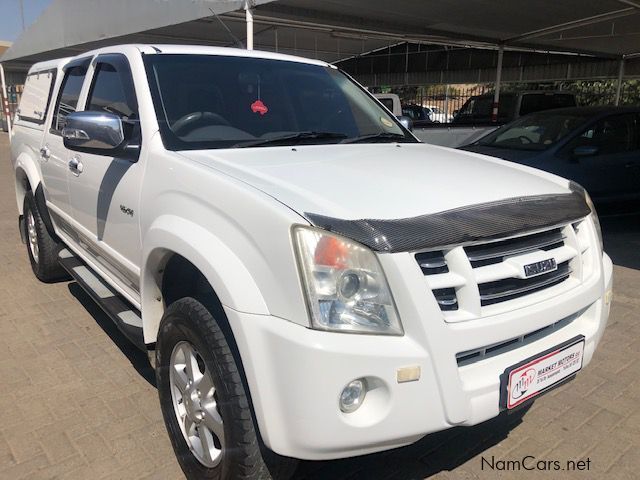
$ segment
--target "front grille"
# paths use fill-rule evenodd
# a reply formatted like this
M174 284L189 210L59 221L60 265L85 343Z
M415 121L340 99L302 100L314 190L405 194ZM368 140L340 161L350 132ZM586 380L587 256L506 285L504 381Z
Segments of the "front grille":
M415 258L435 298L447 321L459 321L482 316L485 308L492 308L491 312L497 312L496 308L510 301L527 297L562 284L570 278L581 279L588 269L582 258L589 245L587 230L584 226L585 222L577 222L574 224L506 239L441 250L415 253ZM553 258L557 266L553 271L527 277L524 271L524 266Z
M505 301L527 295L543 289L548 288L561 282L567 279L571 273L568 260L559 265L555 271L529 278L524 279L516 278L508 278L501 280L480 284L479 289L481 304L483 306Z
M541 339L561 329L570 324L584 312L582 311L549 325L518 337L509 339L501 342L456 354L456 359L459 366L464 366L511 351L529 344Z

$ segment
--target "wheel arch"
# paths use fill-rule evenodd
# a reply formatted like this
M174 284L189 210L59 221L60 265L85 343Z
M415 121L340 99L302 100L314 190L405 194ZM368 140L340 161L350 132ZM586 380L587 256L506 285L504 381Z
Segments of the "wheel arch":
M157 219L145 235L144 243L143 265L141 276L141 301L143 325L145 343L150 344L155 342L161 318L165 310L172 302L181 297L201 293L202 288L210 288L219 304L241 311L262 314L268 314L266 303L255 281L246 267L230 248L209 231L191 221L173 216L166 216ZM202 286L201 281L206 281L206 286Z

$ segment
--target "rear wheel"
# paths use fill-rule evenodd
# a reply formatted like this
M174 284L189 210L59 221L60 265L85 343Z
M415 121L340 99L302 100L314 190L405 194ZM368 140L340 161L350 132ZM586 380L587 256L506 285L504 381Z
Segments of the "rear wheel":
M44 282L51 282L66 279L67 275L63 268L59 265L58 254L61 248L61 244L52 237L46 227L38 209L32 192L28 191L25 196L23 208L25 237L27 244L27 249L32 269L37 278Z
M194 298L188 297L176 301L167 309L161 323L156 346L156 375L161 406L166 426L179 463L188 479L248 480L289 478L295 469L296 461L272 453L261 443L241 371L225 334L227 324L222 312L205 306Z

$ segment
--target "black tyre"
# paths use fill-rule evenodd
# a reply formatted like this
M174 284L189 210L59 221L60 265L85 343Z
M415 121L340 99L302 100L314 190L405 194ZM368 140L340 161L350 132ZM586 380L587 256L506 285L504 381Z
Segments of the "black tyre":
M214 306L208 308L194 298L187 297L173 302L166 311L161 322L156 345L156 375L160 402L166 426L180 466L188 479L246 480L290 478L297 463L293 460L279 456L265 448L259 437L246 385L235 346L228 342L229 331L227 322L221 309Z
M68 275L60 265L58 259L58 253L63 246L51 236L44 223L41 215L38 209L32 192L28 191L25 196L23 209L24 223L24 237L26 240L28 254L33 272L40 281L47 282L52 282L60 280L67 279Z

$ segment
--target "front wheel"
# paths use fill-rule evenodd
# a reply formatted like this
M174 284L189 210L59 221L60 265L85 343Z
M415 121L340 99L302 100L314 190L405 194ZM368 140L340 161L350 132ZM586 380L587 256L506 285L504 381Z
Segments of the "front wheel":
M174 302L166 311L161 323L156 346L156 373L160 402L166 426L179 463L188 479L246 480L289 478L295 466L294 460L278 456L262 445L255 426L253 414L240 370L222 327L227 326L222 312L216 312L217 320L205 306L196 299L188 297Z

